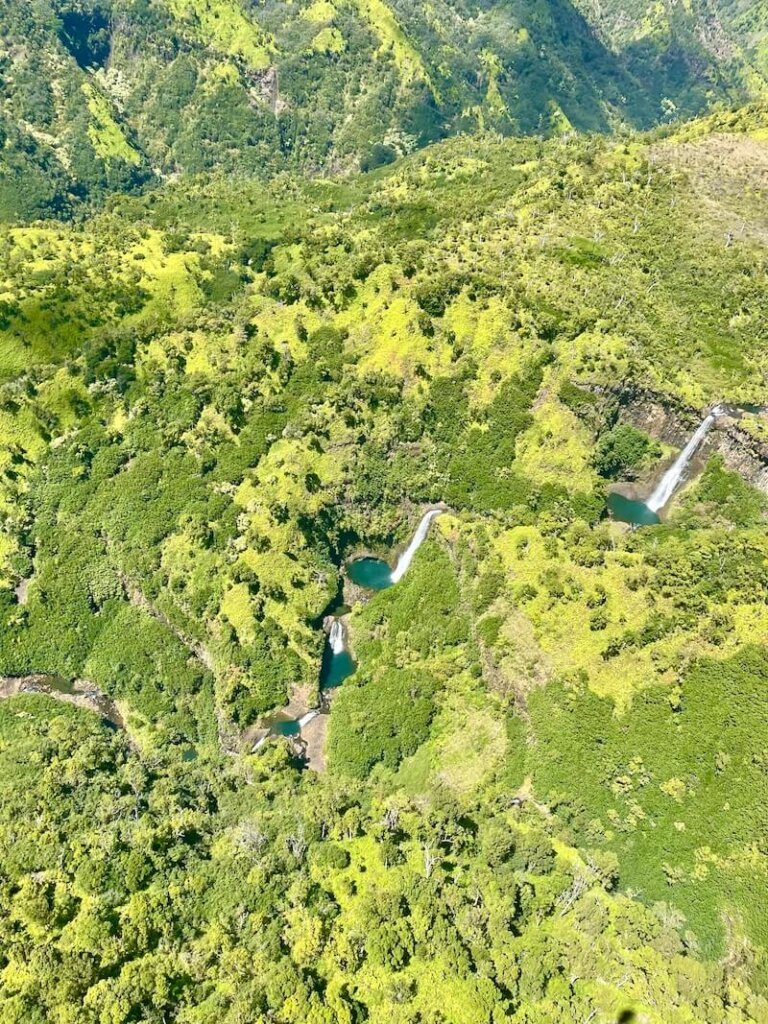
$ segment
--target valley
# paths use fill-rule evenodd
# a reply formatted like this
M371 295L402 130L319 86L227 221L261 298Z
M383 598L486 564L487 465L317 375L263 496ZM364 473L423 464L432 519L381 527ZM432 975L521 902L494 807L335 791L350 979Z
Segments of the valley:
M756 1024L768 1023L768 718L768 324L766 26L762 5L473 0L263 0L0 0L0 1021L4 1024Z

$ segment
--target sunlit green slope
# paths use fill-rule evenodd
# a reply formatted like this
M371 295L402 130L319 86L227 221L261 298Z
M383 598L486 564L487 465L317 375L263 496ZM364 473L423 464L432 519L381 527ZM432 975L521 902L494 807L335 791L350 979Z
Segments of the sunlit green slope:
M764 59L760 46L761 8L716 14L705 4L638 7L625 18L609 5L576 7L567 0L477 3L466 0L437 0L427 8L402 0L268 0L257 5L240 0L50 0L25 5L6 0L0 5L2 97L0 109L2 203L0 213L6 220L64 213L108 193L214 168L265 177L287 168L336 172L377 166L444 136L486 128L505 133L555 135L574 130L603 132L625 126L643 127L764 94Z
M765 441L766 281L768 118L759 104L646 136L449 140L368 174L342 181L283 175L266 184L222 175L178 179L143 195L119 196L87 219L3 228L0 251L0 677L46 674L91 682L117 703L126 730L109 732L94 716L33 695L0 703L0 922L0 1018L17 1024L395 1021L470 1024L559 1021L745 1022L766 1020L766 749L766 497L716 458L706 460L657 526L634 532L605 518L607 488L618 479L647 485L673 447L624 421L626 391L678 418L683 438L707 407L722 401L747 405L739 445ZM300 771L282 739L251 753L246 730L290 699L307 708L317 697L325 612L339 601L344 559L363 549L388 557L411 535L423 507L447 505L403 582L368 599L350 590L349 642L360 667L333 700L321 778ZM127 152L91 95L109 152ZM227 45L244 47L238 24L226 23ZM399 58L413 69L415 53L397 36Z
M50 226L7 230L2 249L4 476L8 586L33 569L37 578L22 616L8 608L15 627L0 638L6 671L56 670L72 676L86 672L115 688L107 623L155 613L208 649L221 701L242 725L285 698L292 684L315 683L319 641L315 623L338 589L339 558L357 542L385 544L407 532L407 503L441 500L470 513L593 523L603 510L604 490L595 440L612 425L611 402L589 401L589 392L630 382L697 409L721 400L762 404L765 351L763 205L752 200L764 160L763 115L754 109L731 121L732 135L710 134L706 126L660 141L451 142L359 182L234 187L224 180L127 201L81 227ZM730 195L718 185L723 158L738 164L751 183ZM61 596L61 629L51 629L53 593ZM122 608L137 590L151 606ZM139 685L142 672L126 667L125 686Z

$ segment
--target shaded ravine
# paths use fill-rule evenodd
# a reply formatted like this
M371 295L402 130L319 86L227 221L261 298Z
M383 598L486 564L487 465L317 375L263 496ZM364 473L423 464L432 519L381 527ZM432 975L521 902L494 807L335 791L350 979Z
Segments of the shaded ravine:
M251 749L254 753L274 737L285 737L293 740L302 755L309 761L302 736L303 730L321 715L328 712L334 691L355 671L357 666L347 650L346 637L346 628L342 617L333 617L330 622L322 658L320 676L320 706L306 710L303 715L295 717L284 709L262 719Z
M321 669L321 706L308 710L301 718L292 718L280 712L263 720L261 734L252 747L252 752L256 752L275 736L289 737L307 753L302 734L305 728L329 710L331 698L334 690L355 671L357 666L347 650L344 616L331 618ZM414 556L427 538L431 522L447 509L441 508L432 508L423 515L411 541L399 558L394 569L382 560L366 556L355 559L346 565L347 577L363 589L380 590L396 585L406 574L412 563ZM370 571L355 575L353 569L363 563ZM308 764L312 767L313 757L308 757Z
M121 580L130 604L143 611L169 630L190 653L213 677L215 682L217 674L215 660L210 650L201 642L190 636L169 619L163 612L150 602L140 589L125 573L121 571ZM217 737L220 749L226 755L237 756L243 746L243 735L221 707L217 707L215 712Z
M130 603L134 606L144 611L170 631L191 654L209 671L215 675L215 663L212 653L200 642L191 637L177 626L161 611L152 604L141 591L123 572L121 580Z
M347 649L347 627L345 623L347 615L345 614L331 619L327 642L322 657L320 676L320 686L321 694L329 696L356 670L356 665L351 655Z

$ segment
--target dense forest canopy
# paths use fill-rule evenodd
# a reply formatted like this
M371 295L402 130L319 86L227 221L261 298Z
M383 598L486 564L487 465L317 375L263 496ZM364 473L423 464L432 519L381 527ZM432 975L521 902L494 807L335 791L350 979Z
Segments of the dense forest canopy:
M756 4L454 0L292 0L0 0L0 871L0 1021L4 1024L625 1024L768 1023L768 717L768 386L768 113L764 101L766 13ZM713 407L720 410L669 504L638 530L608 514L611 498L641 504ZM354 672L322 693L332 615ZM349 559L378 557L382 590L353 584ZM390 572L428 510L437 513L402 577Z

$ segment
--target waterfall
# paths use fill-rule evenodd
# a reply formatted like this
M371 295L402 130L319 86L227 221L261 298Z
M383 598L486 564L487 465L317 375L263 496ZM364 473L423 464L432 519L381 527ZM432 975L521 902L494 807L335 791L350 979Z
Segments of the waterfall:
M335 619L331 626L329 634L329 643L333 654L338 655L344 652L345 647L344 627L340 619Z
M711 428L722 411L720 407L716 406L708 413L674 463L664 475L656 488L646 503L647 507L656 513L665 506L679 485L690 461Z
M403 577L409 568L415 554L426 538L431 521L442 513L442 509L428 511L422 519L411 542L400 558L391 575L392 584L398 583Z

